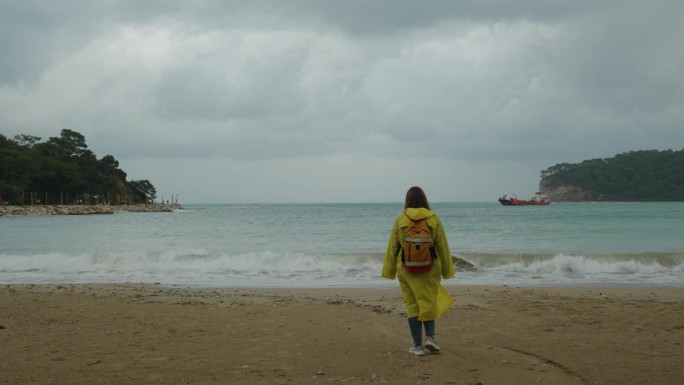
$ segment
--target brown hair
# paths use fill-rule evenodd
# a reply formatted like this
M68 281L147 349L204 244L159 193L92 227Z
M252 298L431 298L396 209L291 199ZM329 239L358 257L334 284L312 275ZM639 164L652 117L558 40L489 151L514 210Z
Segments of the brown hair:
M429 210L430 208L426 195L420 187L414 186L409 189L406 194L405 204L404 208L425 208Z

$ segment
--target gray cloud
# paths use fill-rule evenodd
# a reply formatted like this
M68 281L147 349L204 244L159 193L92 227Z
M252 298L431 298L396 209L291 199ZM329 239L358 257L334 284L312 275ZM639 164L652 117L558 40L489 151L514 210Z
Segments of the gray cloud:
M0 126L4 135L26 133L45 137L57 135L63 127L84 133L91 148L100 155L111 154L138 169L157 174L149 165L207 161L207 168L237 164L268 180L278 180L276 165L292 162L293 167L309 166L322 186L338 186L331 167L341 174L364 174L363 167L388 170L387 164L408 158L432 167L437 163L460 165L454 169L493 173L507 164L518 164L527 184L533 184L539 169L561 162L608 156L635 149L683 148L684 49L679 41L684 32L678 17L684 10L684 3L673 1L530 2L470 1L406 1L311 1L190 2L180 1L118 1L96 4L87 1L7 2L0 5L0 51L6 53L0 61Z

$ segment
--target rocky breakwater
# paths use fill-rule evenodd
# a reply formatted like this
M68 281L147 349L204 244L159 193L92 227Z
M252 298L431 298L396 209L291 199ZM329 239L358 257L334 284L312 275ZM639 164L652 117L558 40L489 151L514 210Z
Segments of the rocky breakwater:
M21 206L0 206L0 216L7 215L82 215L105 214L112 214L116 212L169 212L183 208L178 204L146 204L144 205L43 205Z

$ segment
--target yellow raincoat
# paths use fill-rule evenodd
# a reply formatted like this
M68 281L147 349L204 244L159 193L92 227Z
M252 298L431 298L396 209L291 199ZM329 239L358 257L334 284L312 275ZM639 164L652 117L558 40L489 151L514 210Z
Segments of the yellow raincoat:
M404 303L408 313L408 317L417 317L421 321L435 320L445 313L454 302L451 297L441 284L441 278L447 279L453 277L455 272L447 239L440 218L433 211L423 208L406 208L394 221L389 240L382 270L382 277L389 279L398 278L402 292ZM403 269L401 259L401 251L404 235L410 222L409 217L414 220L425 219L432 232L434 245L438 256L429 272L422 273L409 273Z

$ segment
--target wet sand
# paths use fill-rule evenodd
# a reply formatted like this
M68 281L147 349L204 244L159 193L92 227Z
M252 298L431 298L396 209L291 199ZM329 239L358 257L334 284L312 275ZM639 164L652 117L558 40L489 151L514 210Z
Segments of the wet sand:
M409 355L410 338L399 289L282 289L194 288L128 284L84 284L76 285L3 285L0 289L0 384L441 384L680 384L684 371L680 361L684 355L684 288L610 288L588 287L558 288L492 287L447 287L457 303L437 324L437 341L443 348L442 353L419 357Z

